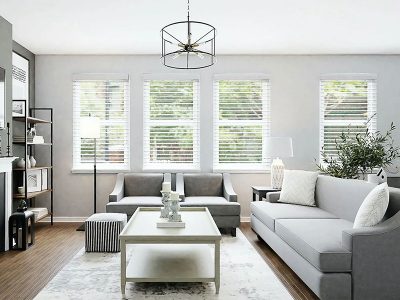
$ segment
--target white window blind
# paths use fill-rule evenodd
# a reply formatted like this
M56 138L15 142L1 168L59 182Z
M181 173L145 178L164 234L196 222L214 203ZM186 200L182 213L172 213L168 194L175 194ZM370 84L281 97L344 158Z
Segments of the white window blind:
M320 81L320 146L327 155L334 157L336 154L335 141L340 141L340 136L343 131L350 137L354 137L359 133L365 132L368 126L369 130L376 132L376 104L377 100L376 91L376 79L355 79L325 79Z
M265 138L270 135L270 107L269 109L270 87L269 80L265 79L214 79L214 143L213 164L215 170L264 170L269 166L269 161L265 154Z
M91 76L83 76L85 79L73 79L73 170L89 170L93 169L94 155L94 144L93 139L80 138L80 123L81 117L86 117L90 115L100 119L100 137L97 141L97 169L106 171L121 170L127 170L130 168L129 163L129 83L128 78L119 79L115 76L104 76L112 79L98 79L99 76L93 75L93 79L87 79Z
M198 116L199 106L198 102L199 94L199 81L196 79L172 80L159 80L145 79L144 85L144 169L168 169L172 170L191 169L199 169L199 120Z

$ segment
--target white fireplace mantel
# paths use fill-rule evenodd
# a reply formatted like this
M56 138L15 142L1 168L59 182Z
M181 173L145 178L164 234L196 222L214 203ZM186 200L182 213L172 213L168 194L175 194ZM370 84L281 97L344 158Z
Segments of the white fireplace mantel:
M12 213L12 162L18 157L0 157L0 173L5 173L5 193L4 197L5 203L5 251L9 250L8 237L8 220Z

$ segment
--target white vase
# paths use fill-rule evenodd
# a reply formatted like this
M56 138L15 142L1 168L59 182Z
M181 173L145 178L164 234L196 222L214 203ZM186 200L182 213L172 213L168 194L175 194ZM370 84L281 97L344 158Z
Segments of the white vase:
M17 166L17 167L21 168L25 168L25 160L23 158L19 158L16 164Z
M26 160L26 164L28 169L32 167L31 166L29 155L27 155Z
M34 157L32 156L30 156L30 159L29 159L31 167L34 168L35 167L37 162L36 161Z

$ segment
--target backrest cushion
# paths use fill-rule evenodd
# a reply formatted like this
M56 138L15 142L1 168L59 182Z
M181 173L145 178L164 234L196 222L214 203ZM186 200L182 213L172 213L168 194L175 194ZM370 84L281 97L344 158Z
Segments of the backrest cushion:
M185 196L223 196L223 179L222 174L206 173L200 174L184 174L184 182Z
M318 207L335 215L340 218L354 222L357 213L364 200L369 193L376 185L362 180L350 179L344 179L332 177L331 176L319 175L317 180L315 196L316 198L316 203Z
M125 174L124 179L124 196L160 196L161 198L161 193L162 185L164 178L163 174L153 173L128 173L130 174Z

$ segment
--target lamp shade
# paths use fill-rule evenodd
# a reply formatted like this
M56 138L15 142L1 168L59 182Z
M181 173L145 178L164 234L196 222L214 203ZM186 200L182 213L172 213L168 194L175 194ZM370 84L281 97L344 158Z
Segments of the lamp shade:
M80 134L81 138L89 138L96 139L100 138L100 119L96 117L81 117L80 122Z
M292 137L271 137L266 139L266 153L267 157L273 157L271 158L280 157L293 157Z

